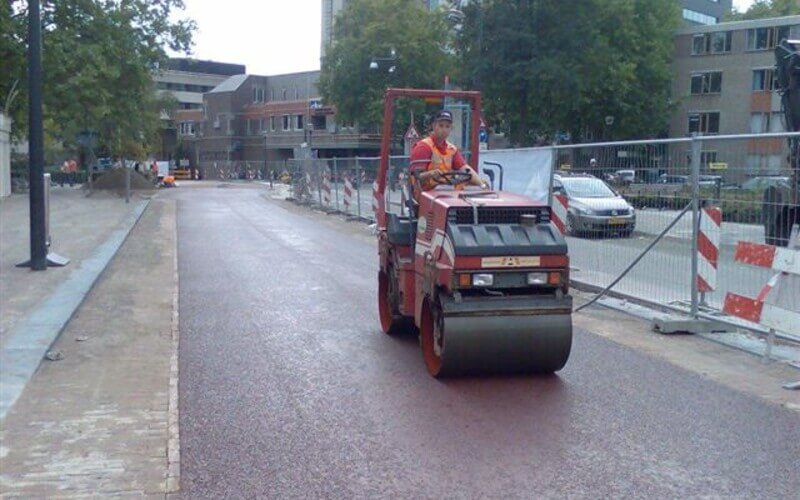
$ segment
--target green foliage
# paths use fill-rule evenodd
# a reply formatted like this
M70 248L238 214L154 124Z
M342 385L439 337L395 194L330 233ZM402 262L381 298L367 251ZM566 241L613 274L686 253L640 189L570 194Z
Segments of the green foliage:
M575 142L591 137L617 139L658 135L666 129L670 109L669 92L671 77L670 64L674 47L674 30L681 24L677 2L658 0L584 0L570 3L567 9L561 0L487 0L481 3L473 3L465 10L466 18L459 45L462 57L461 81L468 87L475 87L483 92L489 121L508 134L516 145L531 145L539 138L551 139L559 132L569 132ZM605 116L614 116L613 126L609 128L605 123Z
M98 148L128 156L142 156L149 143L156 137L160 110L171 103L161 99L156 92L152 74L167 60L165 48L186 52L190 47L195 24L189 20L174 21L170 19L176 9L183 9L183 0L61 0L44 3L42 7L45 133L54 140L69 145L74 143L77 132L93 129L98 135ZM0 40L0 53L5 61L7 53L12 63L10 70L0 73L0 98L15 81L19 81L23 91L12 107L12 116L17 120L16 135L25 135L26 94L27 81L25 60L27 23L27 1L12 0L3 4L0 19L3 34Z
M727 20L731 21L759 19L795 15L800 14L800 4L795 0L757 0L744 12L738 12L735 8Z
M353 121L367 127L382 123L383 95L386 87L442 88L445 75L452 71L454 57L450 49L449 30L442 11L428 12L418 0L351 0L336 17L334 29L334 45L328 49L322 65L320 91L323 98L336 106L338 120L346 122ZM381 67L376 70L368 68L373 58L389 58L393 47L396 52L396 61L378 61ZM396 116L407 116L406 111L419 108L418 103L399 106ZM396 72L389 73L387 69L394 64Z

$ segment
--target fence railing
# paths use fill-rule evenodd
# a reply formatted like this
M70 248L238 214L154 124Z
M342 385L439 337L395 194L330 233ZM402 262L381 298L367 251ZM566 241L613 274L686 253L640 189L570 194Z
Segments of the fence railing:
M738 241L769 243L765 225L785 201L777 202L767 195L769 191L791 192L798 189L789 163L790 141L800 138L800 133L697 137L573 145L515 150L505 166L506 189L531 191L531 184L548 183L567 198L566 226L573 280L602 288L616 281L613 291L651 304L682 308L695 317L721 311L727 292L756 297L772 275L768 269L736 265L733 254ZM284 174L291 178L292 196L297 201L367 220L373 220L373 185L378 173L379 158L287 160ZM404 157L391 157L384 200L387 211L404 212L400 187L409 161ZM620 279L620 275L637 259L636 264ZM542 166L542 157L551 158L550 164ZM800 290L796 290L796 303L800 304ZM663 238L655 239L671 225Z

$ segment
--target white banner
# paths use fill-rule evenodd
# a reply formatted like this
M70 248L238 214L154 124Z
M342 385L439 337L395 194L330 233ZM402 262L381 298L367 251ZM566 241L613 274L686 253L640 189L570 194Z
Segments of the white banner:
M503 179L503 190L521 194L546 204L549 202L549 192L554 150L548 147L534 148L491 150L481 152L480 157L481 162L480 169L482 173L485 167L488 171L494 167L483 163L487 161L502 164L504 174ZM499 177L496 172L495 183L495 188L498 187Z

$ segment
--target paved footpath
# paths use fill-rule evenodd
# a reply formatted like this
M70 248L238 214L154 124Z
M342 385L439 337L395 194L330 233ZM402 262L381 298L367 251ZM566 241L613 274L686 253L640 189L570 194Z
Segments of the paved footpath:
M0 200L0 296L2 300L2 314L0 318L0 346L4 345L14 327L43 301L48 295L42 291L51 291L68 279L72 272L93 255L97 248L122 227L141 204L143 199L136 195L128 205L116 193L96 191L88 198L80 188L54 187L50 190L52 250L71 259L70 264L63 268L52 268L45 272L32 273L29 269L16 268L15 264L27 260L30 255L29 222L29 199L27 194L15 194Z
M173 317L177 298L175 205L173 201L154 199L123 246L53 346L64 355L61 361L44 361L2 423L0 434L0 493L3 498L75 497L90 496L151 496L163 498L167 492L178 489L177 399L170 400L170 394L177 395L177 316Z

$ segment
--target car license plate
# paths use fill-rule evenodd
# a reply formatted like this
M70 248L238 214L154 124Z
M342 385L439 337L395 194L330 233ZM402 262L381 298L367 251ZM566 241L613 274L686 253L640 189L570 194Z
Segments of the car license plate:
M618 225L625 224L625 220L621 218L617 217L613 217L609 219L609 224L614 225Z

